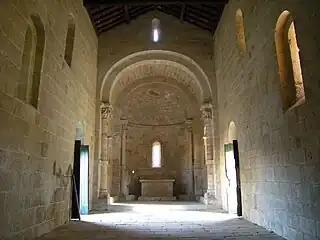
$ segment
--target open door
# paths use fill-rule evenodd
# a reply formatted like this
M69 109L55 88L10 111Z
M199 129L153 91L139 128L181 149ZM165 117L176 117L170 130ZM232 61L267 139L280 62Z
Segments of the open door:
M224 148L225 150L225 170L227 181L227 195L228 209L229 213L236 213L238 216L242 216L241 190L240 175L239 160L239 156L238 145L237 140L233 140L233 143L225 144Z
M80 188L79 201L80 215L84 215L88 214L89 210L88 197L89 199L89 150L89 146L87 145L81 145L80 150Z
M81 140L77 140L75 141L74 152L74 162L73 167L72 186L72 198L71 215L71 219L79 219L80 221L79 201L80 179L80 156Z
M75 140L74 157L73 173L72 182L72 206L71 219L80 219L80 215L88 214L89 210L88 200L89 196L89 145L81 145L81 140Z

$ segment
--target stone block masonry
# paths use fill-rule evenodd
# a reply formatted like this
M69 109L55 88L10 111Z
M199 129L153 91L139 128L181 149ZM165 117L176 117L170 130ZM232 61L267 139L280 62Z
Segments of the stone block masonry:
M80 0L54 1L29 0L19 1L5 0L1 2L0 13L0 151L0 239L30 239L46 233L58 226L68 222L70 218L70 174L73 163L74 142L76 137L76 126L80 124L83 128L83 141L93 150L94 145L95 103L95 97L97 69L97 38L85 9ZM30 104L19 99L17 95L20 81L29 78L20 71L23 67L22 55L26 46L25 39L28 26L32 28L31 16L37 16L43 26L45 39L42 66L40 70L40 83L38 104L36 108ZM73 50L73 58L70 67L64 59L68 21L71 15L75 24L75 32ZM92 178L93 160L90 164L90 183ZM90 160L94 159L92 150Z
M242 186L242 201L244 218L272 230L288 239L319 239L320 235L317 226L320 215L315 213L319 207L319 172L320 168L319 143L319 86L318 82L319 76L318 66L319 40L320 34L316 27L320 19L316 12L320 5L319 1L292 1L288 0L278 1L261 1L233 0L226 6L214 38L214 61L217 82L220 140L220 167L216 170L220 172L221 189L219 198L226 209L224 162L223 144L228 142L229 126L231 120L236 124L240 155L240 170ZM280 81L275 44L275 32L276 24L280 15L286 9L293 16L300 57L306 97L306 102L302 105L286 112L281 111L283 106L280 96ZM238 9L242 10L244 21L244 30L247 50L243 56L237 47L235 16Z

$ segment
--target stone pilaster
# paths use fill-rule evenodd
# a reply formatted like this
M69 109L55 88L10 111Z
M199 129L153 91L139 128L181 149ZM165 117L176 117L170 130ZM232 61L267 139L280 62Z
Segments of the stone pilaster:
M126 166L126 146L127 140L126 142L127 136L128 124L128 120L126 119L122 119L120 120L121 124L121 151L120 170L120 191L119 195L120 197L124 197L127 195L128 195L127 179L128 179L127 175Z
M204 125L204 130L203 137L205 153L205 162L207 170L207 190L205 194L205 199L208 201L213 200L215 195L214 192L214 167L215 167L213 158L214 154L213 130L213 120L212 105L209 103L201 105L201 113L202 113L201 117L203 121Z
M189 179L189 183L187 191L191 201L195 196L195 192L194 173L194 151L193 134L193 130L192 126L193 120L191 119L187 119L186 122L187 135L188 143L188 158L187 163L186 170L188 174Z
M109 128L111 117L112 119L112 107L110 104L106 103L101 103L100 107L101 111L101 149L99 165L100 171L100 182L99 197L102 198L107 198L110 192L110 185L109 181L110 177L107 175L111 174L110 169L110 159L112 148L111 142L112 138L110 134L110 126Z

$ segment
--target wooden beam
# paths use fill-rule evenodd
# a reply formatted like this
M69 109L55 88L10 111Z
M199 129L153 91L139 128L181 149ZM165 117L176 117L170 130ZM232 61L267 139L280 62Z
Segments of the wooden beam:
M184 16L186 5L187 4L182 4L181 13L180 18L180 22L183 23L184 21Z
M130 15L128 9L128 5L126 4L124 5L125 17L126 21L129 25L130 21Z
M117 15L119 16L116 16L112 18L102 22L96 25L96 26L98 29L98 30L106 26L113 24L115 22L121 22L122 19L122 21L124 20L122 15Z
M95 21L106 16L107 15L111 14L117 11L121 11L121 7L120 9L119 6L116 6L106 9L103 10L98 12L99 13L92 14L93 21L94 19Z
M176 0L160 0L156 1L144 0L84 0L84 5L86 6L94 4L128 4L132 5L139 4L153 4L157 5L164 4L211 4L209 5L215 4L219 5L220 4L227 4L229 0L181 0L180 1Z
M102 27L98 28L98 35L102 34L101 33L111 29L112 28L116 27L118 25L122 24L124 20L122 19L118 19L120 20L115 21L108 25L106 25Z
M141 13L145 13L145 12L150 10L154 8L151 6L147 6L141 7L141 6L139 7L134 7L130 8L129 12L132 19L133 14L134 15L140 15Z
M151 6L148 7L136 9L133 11L131 11L131 18L133 19L143 14L148 12L149 11L153 9L153 7Z
M101 25L105 25L106 23L111 22L114 20L116 20L120 18L123 18L122 12L115 12L115 13L108 15L100 19L95 21L97 27L100 27Z

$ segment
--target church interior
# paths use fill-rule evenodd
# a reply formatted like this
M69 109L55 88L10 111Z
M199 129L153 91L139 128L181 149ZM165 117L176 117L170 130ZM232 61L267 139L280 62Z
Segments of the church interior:
M320 53L319 0L256 0L166 1L48 0L1 0L0 11L0 239L37 239L41 240L68 239L230 239L320 240L320 87L319 57Z

